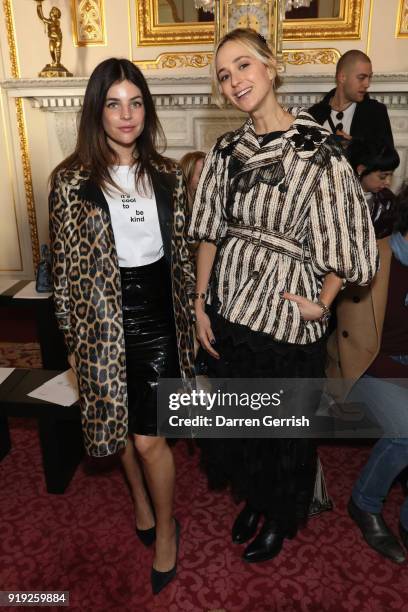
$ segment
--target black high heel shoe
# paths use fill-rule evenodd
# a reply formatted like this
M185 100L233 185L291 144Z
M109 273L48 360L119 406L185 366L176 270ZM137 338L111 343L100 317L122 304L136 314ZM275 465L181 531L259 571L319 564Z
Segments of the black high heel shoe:
M180 525L176 518L175 520L176 540L176 559L174 567L171 570L164 572L159 571L152 567L151 576L151 582L153 594L156 595L162 591L175 577L177 572L177 563L179 547L180 533Z
M154 525L153 527L145 530L143 530L136 528L136 534L145 547L149 547L155 542L156 536L156 528Z

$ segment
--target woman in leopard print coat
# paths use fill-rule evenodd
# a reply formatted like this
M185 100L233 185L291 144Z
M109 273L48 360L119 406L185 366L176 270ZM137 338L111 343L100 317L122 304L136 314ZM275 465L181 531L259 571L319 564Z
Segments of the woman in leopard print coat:
M187 199L182 173L178 165L157 153L157 137L163 137L150 92L142 74L131 62L112 58L101 63L91 75L85 95L76 150L54 170L51 179L50 208L50 236L52 249L55 309L60 328L64 334L71 364L76 372L79 386L85 447L90 455L100 457L119 451L135 503L136 533L146 546L156 540L156 552L152 574L153 591L159 591L175 574L176 524L173 518L174 461L166 440L156 435L156 404L157 382L160 377L193 377L192 309L189 301L194 290L194 267L185 238ZM143 474L148 484L152 507L143 483Z

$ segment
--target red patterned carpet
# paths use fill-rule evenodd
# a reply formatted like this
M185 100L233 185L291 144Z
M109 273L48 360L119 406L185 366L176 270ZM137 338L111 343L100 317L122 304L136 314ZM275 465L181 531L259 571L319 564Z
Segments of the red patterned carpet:
M0 511L2 519L0 546L0 588L10 590L70 590L70 610L92 611L179 612L291 612L295 611L372 612L408 611L408 564L398 566L380 557L366 546L344 510L352 483L369 451L368 447L326 446L320 450L329 488L336 510L313 519L295 540L285 542L284 549L277 559L258 565L246 565L239 559L243 548L230 543L229 530L236 509L226 493L208 493L205 480L197 468L198 453L191 457L184 442L178 442L175 449L178 474L176 504L176 514L182 526L178 579L157 597L151 595L149 580L152 552L141 545L134 534L130 499L118 466L84 460L64 496L46 495L34 422L14 420L12 424L12 451L1 463ZM390 493L384 516L396 530L398 509L402 499L401 487L397 484Z

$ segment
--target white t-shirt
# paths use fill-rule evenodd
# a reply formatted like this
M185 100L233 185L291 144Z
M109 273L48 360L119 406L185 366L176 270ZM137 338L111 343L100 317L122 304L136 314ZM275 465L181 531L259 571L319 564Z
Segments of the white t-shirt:
M349 107L342 111L343 115L342 119L336 118L340 111L331 110L331 119L335 128L340 122L343 126L342 131L350 135L351 125L355 110L356 110L356 103L352 103ZM333 132L332 128L328 120L324 122L323 127L327 128L329 131Z
M150 264L159 260L163 255L163 245L155 197L153 189L150 197L137 193L135 186L135 167L123 166L113 166L110 171L113 181L123 189L119 191L109 186L109 192L104 189L103 192L108 203L115 240L117 253L120 267L136 267Z

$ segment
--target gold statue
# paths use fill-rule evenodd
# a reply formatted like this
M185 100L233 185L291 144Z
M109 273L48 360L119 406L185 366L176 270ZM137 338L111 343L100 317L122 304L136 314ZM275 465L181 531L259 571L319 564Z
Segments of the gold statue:
M35 0L37 3L37 14L46 27L46 30L49 41L49 48L52 61L51 64L46 64L46 65L39 74L40 77L68 77L73 76L61 63L62 33L60 25L61 12L59 8L55 6L51 8L48 18L45 17L42 8L42 4L43 0Z

